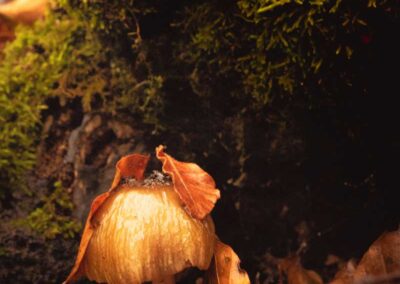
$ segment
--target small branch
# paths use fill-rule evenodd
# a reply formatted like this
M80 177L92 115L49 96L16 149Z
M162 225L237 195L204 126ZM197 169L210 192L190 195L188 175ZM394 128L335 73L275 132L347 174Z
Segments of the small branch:
M138 39L139 42L143 41L142 40L141 33L140 24L139 26L139 21L134 12L132 13L133 17L133 18L135 22L136 28L136 32Z
M144 80L140 82L135 85L131 90L132 92L137 91L144 86L149 84L150 82L150 80Z

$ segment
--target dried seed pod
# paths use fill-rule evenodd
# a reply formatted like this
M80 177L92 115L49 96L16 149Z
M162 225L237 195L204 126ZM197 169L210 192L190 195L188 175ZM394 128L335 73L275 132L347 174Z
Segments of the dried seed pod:
M186 213L180 204L179 198L171 186L158 186L151 187L123 187L109 198L101 207L93 220L95 224L99 223L87 248L83 266L84 272L88 278L100 283L141 283L147 281L161 281L170 277L188 267L196 267L204 271L208 268L212 258L215 238L214 226L211 217L207 216L204 220L193 219Z
M216 236L213 222L209 214L220 195L211 176L195 164L180 162L165 153L163 146L159 146L156 151L157 158L163 162L163 173L168 174L172 181L158 172L153 172L152 179L142 180L150 156L135 154L124 157L117 163L115 177L110 190L96 197L92 204L84 230L75 264L70 274L64 283L70 283L83 276L100 283L116 284L129 283L141 283L147 281L167 284L174 283L174 276L186 268L196 267L202 270L210 269L215 272L209 277L210 283L228 284L241 283L249 283L248 276L244 271L238 270L239 259L230 247L218 241ZM226 260L232 256L234 260L227 264ZM214 255L213 265L210 264Z

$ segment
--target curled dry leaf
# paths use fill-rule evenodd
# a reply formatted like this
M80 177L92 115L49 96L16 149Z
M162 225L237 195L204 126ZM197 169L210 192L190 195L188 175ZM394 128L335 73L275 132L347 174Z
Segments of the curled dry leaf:
M146 169L148 163L149 155L131 154L120 159L116 166L116 171L115 175L110 191L114 190L120 183L121 179L126 178L133 178L141 182L144 178L144 173Z
M214 251L214 259L210 267L208 273L207 278L209 284L250 284L250 281L248 275L245 271L240 268L240 259L230 246L227 245L216 239Z
M392 232L386 232L379 237L370 247L364 255L361 260L355 272L355 280L359 279L367 275L372 275L376 276L386 274L393 272L400 271L400 230Z
M301 264L298 256L292 256L279 260L279 268L280 274L284 273L287 277L288 284L322 284L323 282L321 278L315 271L304 269ZM281 281L282 283L282 278Z
M118 186L123 178L134 178L137 180L143 180L145 170L149 159L148 155L132 154L121 159L116 166L116 173L111 187L108 192L106 192L96 197L92 203L91 207L84 229L75 263L69 275L64 283L69 283L78 279L83 273L81 265L91 238L97 225L93 218L99 209L112 194Z
M206 217L212 210L216 202L220 197L220 193L216 186L212 177L197 165L193 163L185 163L176 160L164 152L164 146L159 146L156 150L156 156L163 164L163 172L171 176L173 181L174 188L183 203L187 209L191 216L200 220Z
M370 246L368 250L363 256L357 267L353 270L349 270L344 274L339 272L331 283L339 283L343 284L352 283L362 283L364 279L376 276L383 276L400 272L400 229L393 232L385 232Z

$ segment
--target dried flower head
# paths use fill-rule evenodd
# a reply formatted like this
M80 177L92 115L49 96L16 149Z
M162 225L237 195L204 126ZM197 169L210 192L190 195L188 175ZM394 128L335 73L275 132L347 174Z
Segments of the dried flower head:
M150 281L157 283L173 283L176 274L190 267L196 267L202 270L210 269L209 283L249 283L247 274L238 269L239 259L230 247L221 243L216 236L213 222L209 214L221 193L216 189L214 179L196 164L179 162L164 152L164 146L159 146L156 150L157 157L163 164L163 171L168 177L156 171L145 181L143 176L149 157L135 154L122 158L117 164L116 174L110 190L97 197L93 202L84 231L75 265L65 283L69 283L83 276L100 283L139 283ZM222 260L224 264L218 265Z

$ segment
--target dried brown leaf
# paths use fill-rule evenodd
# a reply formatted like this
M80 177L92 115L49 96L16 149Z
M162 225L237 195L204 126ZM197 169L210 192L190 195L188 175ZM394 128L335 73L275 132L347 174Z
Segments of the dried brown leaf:
M240 268L240 259L230 246L227 245L218 240L216 240L214 251L214 259L209 269L207 283L212 284L249 284L250 282L248 275L245 271Z
M216 202L220 197L220 193L215 184L213 178L196 164L181 162L176 160L164 152L164 146L159 146L156 150L157 157L163 164L163 172L171 176L175 190L191 216L198 219L203 219L211 212Z
M288 284L322 284L323 282L321 278L315 271L304 269L301 264L298 256L292 256L280 260L279 267L280 273L286 274L288 282Z
M148 156L137 154L133 154L122 158L117 162L115 176L111 187L108 192L106 192L96 197L92 203L82 236L76 260L74 265L69 275L65 281L64 284L76 281L83 273L81 266L87 247L97 225L93 217L98 210L111 195L120 184L121 180L124 178L134 178L137 180L143 180L145 170L150 156Z
M361 260L358 265L354 275L356 281L366 276L374 276L385 275L393 272L400 271L400 230L392 232L385 232L370 246L368 250L363 256Z
M372 277L377 277L400 273L400 229L393 232L385 232L370 246L368 250L363 256L357 267L354 269L345 269L337 273L332 283L344 284L369 282L363 280L369 279Z

